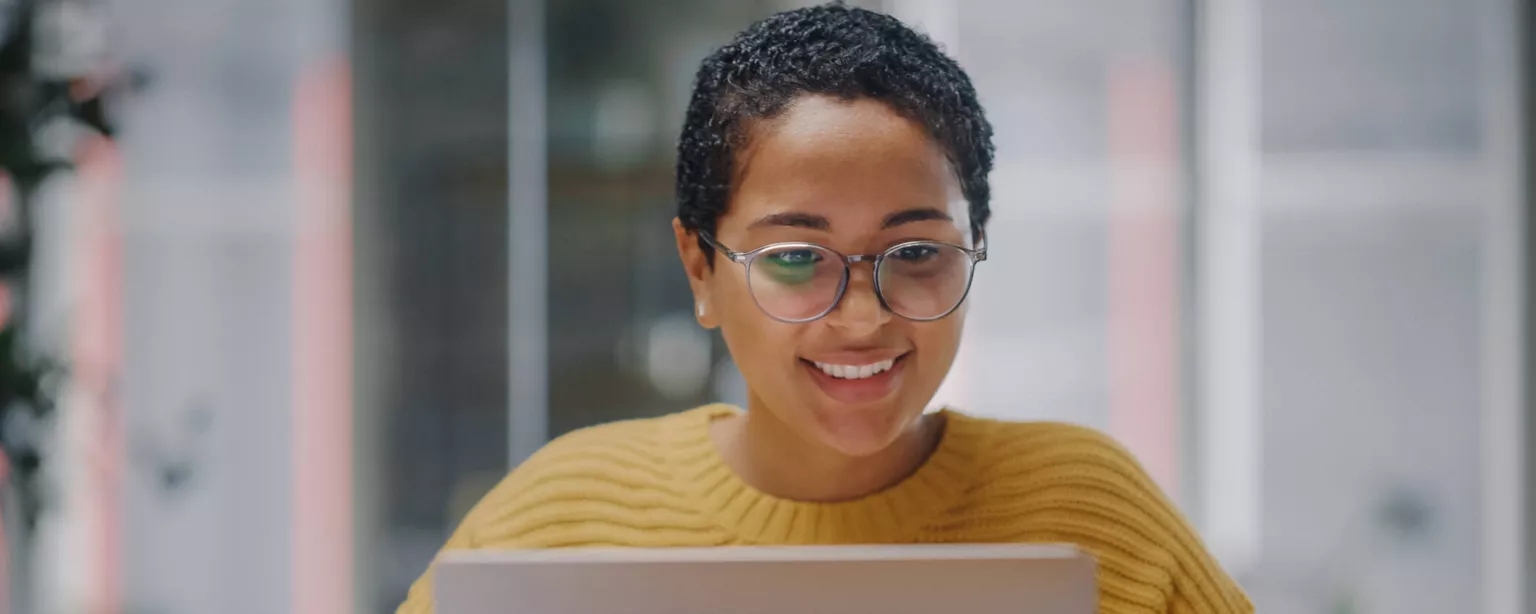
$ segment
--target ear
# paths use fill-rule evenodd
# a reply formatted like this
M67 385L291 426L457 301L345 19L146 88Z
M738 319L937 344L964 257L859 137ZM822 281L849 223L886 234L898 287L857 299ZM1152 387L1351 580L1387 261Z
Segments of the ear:
M695 299L694 314L703 328L715 328L718 324L715 311L717 307L711 300L711 281L713 277L713 271L710 265L710 255L700 246L697 235L684 227L680 219L674 218L672 225L680 258Z

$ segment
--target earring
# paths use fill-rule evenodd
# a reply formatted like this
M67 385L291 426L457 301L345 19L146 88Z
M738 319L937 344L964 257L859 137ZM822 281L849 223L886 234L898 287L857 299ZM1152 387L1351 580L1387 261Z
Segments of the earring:
M702 318L705 314L705 306L703 302L697 302L697 315Z

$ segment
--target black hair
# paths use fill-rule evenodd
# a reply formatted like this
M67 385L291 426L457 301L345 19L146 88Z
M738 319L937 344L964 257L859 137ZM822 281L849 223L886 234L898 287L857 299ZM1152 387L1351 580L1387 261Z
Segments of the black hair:
M704 60L697 74L678 145L677 174L678 217L687 230L714 232L730 198L737 149L745 143L749 120L773 118L801 95L818 94L848 99L866 98L880 101L924 128L946 153L969 206L973 236L979 237L990 214L988 177L993 161L992 131L968 75L929 39L891 16L834 3L777 13L749 27Z

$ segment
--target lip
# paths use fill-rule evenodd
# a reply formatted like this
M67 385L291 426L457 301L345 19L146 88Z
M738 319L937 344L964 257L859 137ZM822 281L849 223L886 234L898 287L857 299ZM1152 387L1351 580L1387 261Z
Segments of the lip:
M868 353L862 353L847 363L849 356L827 360L823 358L829 355L819 355L816 361L824 363L862 365L892 359L896 361L890 369L867 378L859 379L847 379L835 378L825 373L809 359L801 358L800 364L821 391L834 401L850 405L861 405L881 400L893 394L899 387L910 351L892 354L888 353L881 357Z
M872 349L868 350L845 350L807 354L799 357L805 360L825 364L856 366L869 365L884 361L897 359L909 353L908 350Z

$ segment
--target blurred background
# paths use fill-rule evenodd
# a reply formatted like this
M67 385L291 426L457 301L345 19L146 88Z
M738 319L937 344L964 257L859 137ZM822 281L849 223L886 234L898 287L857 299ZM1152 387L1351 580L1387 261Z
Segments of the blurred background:
M716 335L697 329L671 238L674 144L697 62L755 19L806 3L787 0L0 0L0 466L0 614L390 613L469 506L547 438L587 425L745 398L744 385ZM1530 450L1528 224L1532 12L1511 0L859 0L925 30L970 72L998 134L989 262L978 269L967 341L935 403L1009 419L1064 419L1108 430L1139 455L1266 614L1536 613Z

